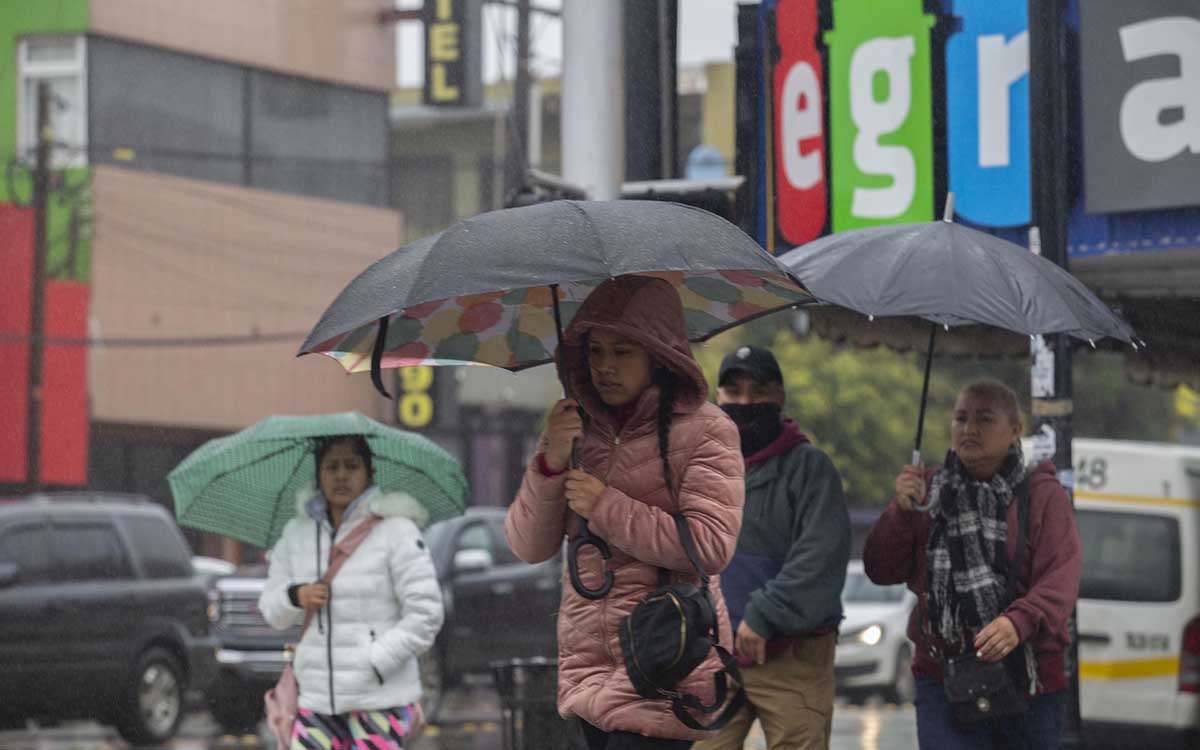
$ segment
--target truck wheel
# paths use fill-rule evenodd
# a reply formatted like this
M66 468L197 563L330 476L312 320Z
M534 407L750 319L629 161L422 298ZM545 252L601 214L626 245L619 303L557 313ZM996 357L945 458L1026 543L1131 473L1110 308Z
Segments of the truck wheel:
M132 745L147 745L164 743L175 735L183 717L184 685L184 672L177 658L163 648L153 647L143 652L136 662L130 682L125 687L116 718L116 729Z
M266 714L263 699L263 691L253 689L235 677L222 675L209 692L207 704L209 711L214 719L226 734L239 734L253 733Z
M423 696L421 701L425 716L425 722L431 724L436 723L442 704L446 686L442 659L436 645L419 658L419 670Z

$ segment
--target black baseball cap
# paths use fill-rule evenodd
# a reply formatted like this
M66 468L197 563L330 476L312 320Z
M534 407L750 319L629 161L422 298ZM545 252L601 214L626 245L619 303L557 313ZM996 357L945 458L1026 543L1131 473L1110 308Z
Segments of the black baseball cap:
M783 376L776 358L770 350L754 346L741 346L728 354L721 362L718 378L718 384L724 384L729 376L744 373L760 384L775 382L783 383Z

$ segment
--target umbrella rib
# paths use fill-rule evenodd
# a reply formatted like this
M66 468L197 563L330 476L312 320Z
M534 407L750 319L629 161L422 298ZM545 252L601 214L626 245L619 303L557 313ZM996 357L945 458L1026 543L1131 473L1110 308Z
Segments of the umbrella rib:
M279 512L282 505L282 498L283 494L290 485L300 467L308 456L308 452L302 450L298 460L289 474L287 480L281 485L280 489L275 498L275 502L270 524L267 531L268 535L272 534L277 525Z
M378 460L383 463L386 463L401 467L410 471L424 475L431 483L435 485L449 496L454 495L445 485L442 479L427 471L404 462L382 454L375 454L372 460Z
M612 270L606 254L603 252L605 247L602 236L591 217L576 201L568 201L567 203L580 214L589 227L599 246L600 251L598 255L608 277L612 278Z
M288 445L276 451L264 455L246 464L242 464L231 468L218 474L211 479L199 490L193 493L193 497L199 497L209 490L216 483L232 474L266 461L290 450L296 446L297 441L293 440Z

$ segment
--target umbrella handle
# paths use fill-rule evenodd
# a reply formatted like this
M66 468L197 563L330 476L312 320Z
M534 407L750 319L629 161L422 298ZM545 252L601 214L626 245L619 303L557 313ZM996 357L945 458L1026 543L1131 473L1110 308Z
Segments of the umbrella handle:
M913 510L921 512L928 512L933 506L933 497L922 504L917 498L910 497ZM919 449L914 449L911 456L911 465L916 466L921 466L922 458L921 453Z
M603 561L611 560L611 550L603 539L591 533L585 521L582 532L569 543L567 560L570 579L573 587L580 596L590 600L598 600L606 597L612 588L614 579L612 571L608 569L605 563L602 584L596 589L589 589L584 583L579 573L578 564L578 557L580 549L585 546L594 546L600 554Z

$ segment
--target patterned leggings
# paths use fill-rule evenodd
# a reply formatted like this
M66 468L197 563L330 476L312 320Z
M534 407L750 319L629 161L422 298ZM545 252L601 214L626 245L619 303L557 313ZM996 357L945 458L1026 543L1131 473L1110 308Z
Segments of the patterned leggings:
M408 706L379 710L353 711L332 716L320 714L306 709L300 709L293 727L290 750L402 750L413 724L414 706Z

